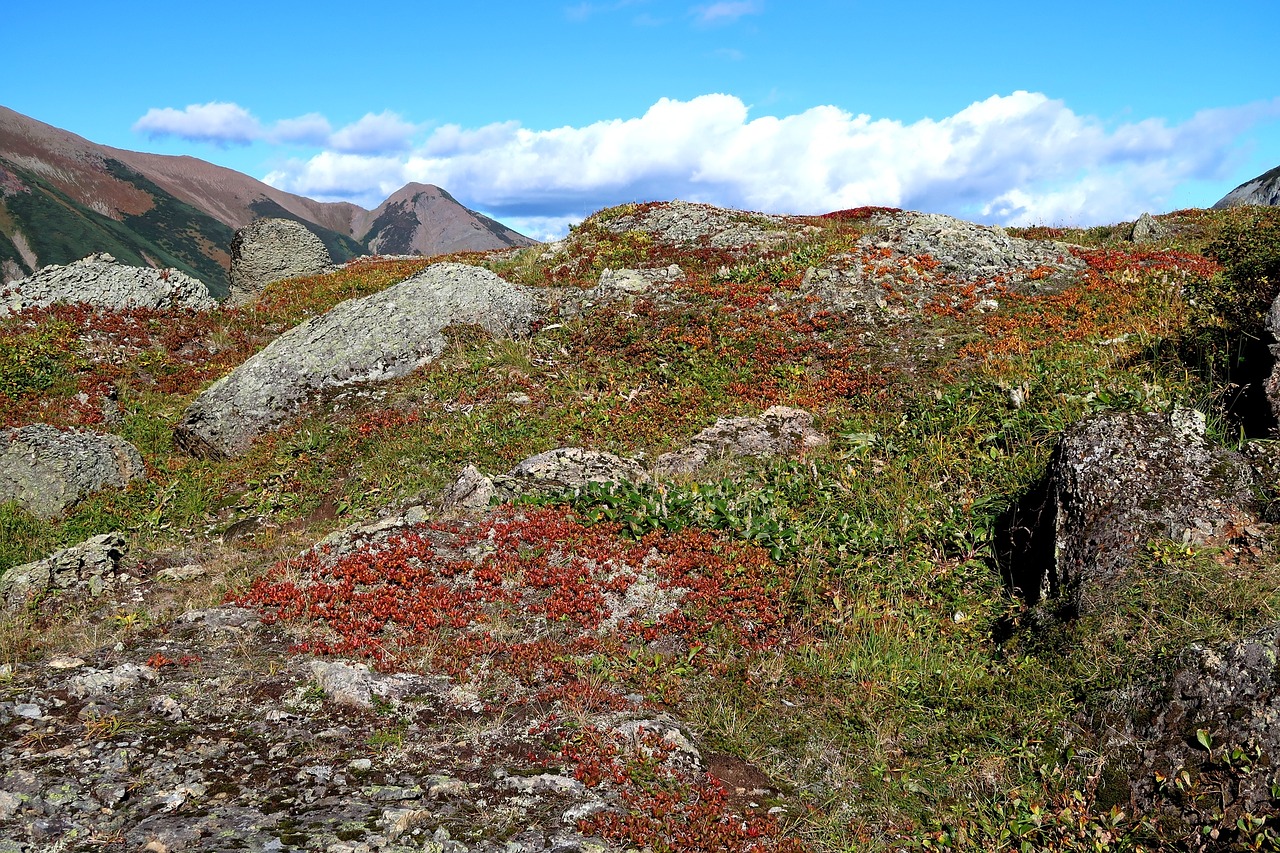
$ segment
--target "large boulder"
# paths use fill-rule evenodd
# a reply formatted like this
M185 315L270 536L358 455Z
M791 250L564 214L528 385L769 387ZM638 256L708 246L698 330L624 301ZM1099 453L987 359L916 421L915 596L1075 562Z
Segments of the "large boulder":
M694 474L719 459L741 457L768 457L793 454L826 444L828 439L813 428L813 416L806 411L775 405L757 417L721 418L695 436L686 448L659 456L653 467L654 475L665 476Z
M31 307L41 307L56 303L82 303L113 310L140 308L158 309L179 308L207 310L217 305L202 282L178 270L131 266L117 262L111 254L99 253L66 265L52 265L44 267L31 276L0 287L0 317Z
M24 509L42 519L52 518L91 493L110 487L121 488L132 480L145 477L145 468L138 450L119 436L81 431L62 431L47 425L37 424L0 431L0 502L15 501Z
M1146 543L1160 539L1199 545L1220 543L1257 520L1252 489L1253 475L1245 457L1207 441L1203 414L1179 407L1171 416L1141 412L1110 413L1089 418L1065 432L1052 457L1045 481L1003 517L997 551L1008 581L1033 604L1051 598L1065 616L1101 611L1118 584L1126 582L1135 556Z
M434 264L416 275L377 294L349 300L291 329L200 395L187 410L175 433L178 444L194 455L213 458L238 456L247 451L256 437L280 424L309 399L326 389L397 379L437 358L445 348L444 328L456 324L476 324L497 337L525 334L536 312L533 292L507 282L487 270L461 264Z
M1134 223L1131 233L1131 241L1138 245L1146 245L1156 243L1166 237L1166 228L1148 213L1144 212Z
M100 595L115 582L121 561L127 551L127 543L122 533L114 532L96 536L76 546L59 551L42 560L12 568L0 576L0 605L9 608L23 607L30 600L52 592L68 592L93 597Z
M1280 799L1274 794L1275 770L1280 748L1280 624L1271 624L1240 638L1214 644L1197 644L1188 649L1169 673L1140 688L1115 694L1106 715L1104 750L1121 772L1103 774L1117 790L1106 792L1110 798L1132 803L1143 815L1163 814L1182 826L1232 827L1243 815L1270 815L1272 821L1280 806ZM1196 792L1213 793L1211 798L1194 796Z
M227 304L238 305L249 301L270 283L283 279L322 272L333 262L322 240L299 222L289 219L267 218L257 220L235 232L230 249L230 293Z

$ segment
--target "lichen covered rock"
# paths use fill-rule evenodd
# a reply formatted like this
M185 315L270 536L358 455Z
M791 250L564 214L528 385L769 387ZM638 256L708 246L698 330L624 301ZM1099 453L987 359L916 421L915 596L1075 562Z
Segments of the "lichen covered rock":
M403 376L437 358L445 349L444 328L456 324L476 324L497 337L524 334L535 315L535 300L528 289L506 282L487 270L460 264L435 264L410 278L374 295L352 299L291 329L204 392L187 410L175 433L178 444L198 457L234 457L246 452L256 437L280 424L310 398L323 390L390 380Z
M56 303L82 303L113 310L140 308L157 309L180 308L207 310L217 305L202 282L178 270L131 266L117 262L111 254L99 253L66 265L52 265L44 267L31 276L0 287L0 317L31 307L41 307Z
M813 429L813 416L806 411L776 405L757 417L721 418L693 438L686 448L659 456L652 471L661 476L695 473L715 461L726 458L743 457L768 457L795 453L827 444L827 437Z
M270 283L283 279L322 272L333 262L322 240L299 222L289 219L267 218L257 220L235 232L231 247L229 304L236 305L246 303Z
M1044 482L1006 516L999 548L1009 581L1032 603L1051 597L1068 616L1105 608L1109 591L1127 580L1134 556L1148 542L1161 539L1201 545L1216 543L1256 520L1250 467L1242 455L1212 444L1205 436L1203 415L1181 408L1170 417L1156 413L1132 412L1102 414L1075 425L1061 437Z
M0 502L15 501L25 510L43 519L53 518L88 495L108 487L123 487L133 480L145 477L145 467L137 449L119 436L81 431L62 431L44 424L33 424L25 427L0 431Z
M76 546L59 551L39 561L11 568L0 577L0 605L11 608L20 607L33 598L55 591L96 597L113 584L128 548L124 535L116 532L93 537Z

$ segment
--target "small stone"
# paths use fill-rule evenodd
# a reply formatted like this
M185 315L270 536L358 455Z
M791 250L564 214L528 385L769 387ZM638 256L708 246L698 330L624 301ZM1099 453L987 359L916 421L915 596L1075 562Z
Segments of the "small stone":
M49 668L57 670L67 670L81 667L85 665L85 661L82 658L59 655L51 659L47 664Z
M206 569L201 566L193 564L179 567L171 567L164 569L157 574L157 578L161 580L172 581L181 581L203 576L207 573Z
M19 716L29 719L39 720L43 718L43 713L41 709L38 705L31 703L23 703L15 706L15 713Z
M372 761L367 758L352 759L347 766L350 771L358 773L367 772L372 768Z

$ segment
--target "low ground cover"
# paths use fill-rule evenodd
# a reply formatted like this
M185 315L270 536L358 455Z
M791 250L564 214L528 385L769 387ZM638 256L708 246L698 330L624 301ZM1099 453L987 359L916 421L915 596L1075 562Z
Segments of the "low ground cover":
M554 322L526 341L496 341L472 329L454 329L444 356L408 378L307 411L237 461L193 461L172 448L171 429L194 394L286 328L347 298L387 287L428 262L367 260L335 273L274 284L252 307L207 315L50 308L0 320L0 420L117 431L143 450L149 480L89 499L56 524L39 524L12 506L0 507L0 570L109 529L128 529L142 554L165 554L220 535L234 540L251 577L233 595L298 628L305 652L367 657L380 666L494 680L494 704L536 703L542 717L570 701L607 707L642 703L686 721L703 745L758 767L789 799L781 817L744 810L711 780L681 781L587 728L552 727L547 752L578 768L586 785L613 773L629 779L627 817L595 817L587 829L619 842L662 849L1158 849L1181 832L1110 798L1083 721L1113 691L1168 666L1187 643L1233 637L1276 616L1274 567L1154 541L1143 557L1169 569L1122 612L1035 637L1017 629L1025 605L1005 590L991 551L997 518L1041 477L1060 431L1091 412L1195 406L1207 411L1215 439L1238 444L1251 421L1229 388L1249 375L1241 339L1256 336L1280 280L1280 218L1272 211L1181 212L1161 219L1171 235L1160 246L1136 249L1120 229L1024 229L1023 236L1072 242L1087 267L1069 287L998 294L998 308L980 310L961 284L869 324L853 322L806 286L806 272L854 251L879 210L795 220L813 231L752 253L680 248L604 226L628 207L580 225L566 257L533 250L463 258L535 287L589 287L604 267L680 264L684 275L665 290ZM434 522L376 551L276 559L339 526L436 498L465 462L495 473L553 446L577 445L650 458L677 446L720 416L754 414L774 404L810 409L832 444L802 460L776 460L658 485L593 489L532 499L483 520ZM0 658L31 652L31 637L0 647ZM1238 831L1241 846L1263 837L1263 825Z

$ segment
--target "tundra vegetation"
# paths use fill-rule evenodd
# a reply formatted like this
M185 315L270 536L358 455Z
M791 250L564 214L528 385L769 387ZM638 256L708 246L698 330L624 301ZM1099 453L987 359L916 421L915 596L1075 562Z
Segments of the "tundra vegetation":
M992 547L999 517L1041 479L1061 431L1094 412L1192 407L1207 413L1211 438L1232 448L1275 427L1256 391L1268 370L1263 319L1280 286L1280 209L1187 210L1159 217L1167 235L1155 245L1133 246L1124 227L1010 229L1015 236L1067 244L1081 271L1028 270L1021 283L938 279L927 293L909 291L884 265L937 266L933 258L859 254L858 241L876 228L876 209L787 219L789 238L742 250L669 244L642 230L610 230L609 222L647 210L631 204L586 219L558 255L541 248L447 257L571 299L607 269L681 267L667 289L552 317L530 338L498 341L473 328L453 328L444 356L407 377L375 388L351 389L318 402L235 460L196 460L173 447L173 427L195 395L286 329L351 297L379 291L440 259L361 259L331 273L273 283L253 304L218 311L101 311L75 304L28 310L0 322L0 426L43 423L114 432L140 448L148 479L88 498L53 523L39 522L13 504L0 506L0 572L109 530L128 531L135 558L154 567L198 560L215 569L198 591L142 614L35 602L0 629L0 664L143 635L178 608L227 600L261 608L306 636L295 653L365 658L383 670L501 678L528 720L538 758L588 785L620 784L627 810L585 816L581 830L624 847L658 850L1158 850L1203 832L1241 849L1269 849L1280 835L1274 813L1225 816L1206 796L1198 827L1129 808L1096 750L1095 723L1125 690L1168 670L1191 643L1223 641L1280 619L1275 559L1154 539L1139 558L1162 569L1120 609L1046 627L1027 618L1031 605L1005 587ZM677 447L720 416L754 415L775 404L807 409L831 443L804 456L714 467L690 478L527 496L479 520L440 518L372 556L296 557L302 549L337 528L436 500L466 463L496 473L550 447L579 446L650 459ZM683 721L703 749L744 763L768 778L772 799L747 803L710 777L694 783L665 771L666 740L630 752L573 716L634 701ZM809 269L852 256L879 289L884 321L855 320L815 296ZM642 575L685 595L678 607L610 625L603 600L613 584ZM490 548L501 560L431 560L441 535ZM1228 772L1256 759L1205 736L1204 750ZM1167 798L1198 797L1192 773L1163 780ZM401 732L393 726L370 733L371 749L395 749ZM529 643L520 626L532 618L556 627Z

